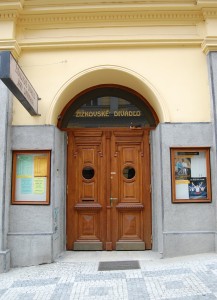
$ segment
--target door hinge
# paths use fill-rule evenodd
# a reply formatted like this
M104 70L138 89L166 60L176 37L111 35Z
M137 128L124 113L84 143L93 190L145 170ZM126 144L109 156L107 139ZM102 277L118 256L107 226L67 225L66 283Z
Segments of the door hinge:
M153 243L153 236L151 234L151 247Z
M66 192L68 195L68 184L66 187Z
M67 146L68 144L68 134L66 138L67 142Z
M152 185L150 183L150 194L152 191Z

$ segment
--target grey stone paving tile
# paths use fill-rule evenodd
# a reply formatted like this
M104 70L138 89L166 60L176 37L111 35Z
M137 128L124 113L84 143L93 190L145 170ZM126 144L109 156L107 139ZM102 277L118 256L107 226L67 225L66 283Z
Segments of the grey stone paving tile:
M110 293L108 292L112 291L112 288L110 287L99 287L101 286L97 287L97 286L95 287L90 287L89 290L89 296L100 296L100 297L109 295Z
M18 293L17 300L33 300L36 294L34 293L20 293L19 295Z
M208 288L209 288L211 292L216 293L217 293L217 283L213 284L207 283L209 284L206 284Z
M110 272L109 274L107 270L106 273L96 274L81 274L75 277L75 282L90 281L99 281L118 279L125 279L126 277L127 276L123 273L116 273Z
M8 290L6 289L0 289L0 297Z
M14 288L14 287L18 287L35 286L41 286L55 284L59 281L60 278L50 278L46 279L41 279L25 280L17 280L13 283L11 287Z
M94 299L113 300L113 299L126 300L128 299L127 292L126 280L124 279L119 279L115 278L117 279L106 280L90 281L86 281L76 282L74 283L70 299L74 300L74 299L78 300L82 299L86 299L90 300Z
M52 294L50 299L53 300L69 300L70 298L71 293L73 285L73 283L60 283L62 284L57 284L55 289Z
M160 276L177 275L184 274L188 274L192 273L192 270L189 268L183 269L179 268L181 269L164 269L160 270L146 271L142 271L142 275L146 277Z
M195 273L198 278L209 288L211 292L217 292L217 275L213 273L214 272L208 270L207 272L199 272Z
M211 294L204 294L204 295L189 296L183 297L179 297L175 299L179 300L216 300L217 298L216 299L215 295ZM174 300L174 298L165 298L167 299L163 299L166 300Z
M179 281L172 280L174 281L166 282L164 284L165 288L168 289L179 289L184 288L184 286L183 282Z
M211 270L217 270L217 262L215 263L206 264L206 267Z
M128 279L126 280L127 284L128 298L128 300L146 300L150 299L149 296L145 283L144 279L142 278L134 278L136 279L131 278L133 279Z
M148 277L144 277L147 288L149 294L151 299L169 299L183 297L181 298L185 299L185 297L198 296L209 294L211 294L211 292L204 283L197 278L195 274L181 274L170 276L162 276ZM172 286L172 282L174 282L174 287Z

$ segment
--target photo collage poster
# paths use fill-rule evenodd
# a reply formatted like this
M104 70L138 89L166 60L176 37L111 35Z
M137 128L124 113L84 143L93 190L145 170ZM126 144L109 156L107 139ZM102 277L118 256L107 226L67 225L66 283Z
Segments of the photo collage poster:
M206 160L205 151L185 152L177 151L175 154L175 172L176 194L176 199L207 199L207 183L206 164Z

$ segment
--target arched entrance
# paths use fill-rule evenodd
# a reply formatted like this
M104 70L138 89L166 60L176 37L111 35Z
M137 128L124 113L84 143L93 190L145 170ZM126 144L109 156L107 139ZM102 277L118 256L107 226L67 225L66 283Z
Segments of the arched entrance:
M59 117L58 127L68 132L67 188L67 250L140 250L151 249L152 245L151 236L151 188L149 136L150 130L156 127L158 119L153 109L143 97L131 89L117 85L100 85L84 91L72 99L67 105Z

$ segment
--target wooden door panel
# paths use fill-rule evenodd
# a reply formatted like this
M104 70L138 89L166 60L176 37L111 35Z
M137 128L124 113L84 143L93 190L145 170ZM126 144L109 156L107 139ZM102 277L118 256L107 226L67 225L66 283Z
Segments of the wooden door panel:
M82 165L91 163L94 164L95 162L95 157L96 149L95 147L91 148L92 147L84 148L82 146L81 150L82 148L82 155L81 157L82 161Z
M103 186L98 184L102 177L102 171L104 167L104 160L102 152L103 146L103 135L101 131L93 131L88 134L83 131L75 130L69 134L68 156L69 160L68 167L68 220L67 225L68 237L67 249L82 250L102 250L105 237L105 226L102 225L104 221L105 207L104 201L105 201Z
M149 148L147 137L142 129L141 131L128 131L123 132L119 131L114 132L114 136L112 140L112 151L113 155L112 162L112 169L114 169L116 173L116 182L119 182L112 190L113 197L118 199L114 208L113 209L113 213L115 216L113 226L118 228L118 231L114 228L113 245L118 250L140 250L145 249L145 242L151 239L150 231L144 231L144 226L150 226L150 217L145 223L144 219L146 214L145 209L146 203L150 201L150 189L148 195L144 195L144 191L150 184L150 179L148 166L145 165L145 159L149 160L149 152L146 151L144 156L144 142ZM130 175L123 172L126 168L134 171Z
M129 241L133 240L142 241L143 239L143 234L141 226L141 213L137 211L130 211L126 210L119 213L119 236L118 240L131 240Z
M78 217L77 221L79 225L78 228L78 230L77 241L88 240L96 240L100 241L100 237L99 218L99 213L95 212L90 212L86 211L88 212L78 212Z
M77 173L76 176L78 179L78 185L76 189L77 197L76 202L92 200L92 201L97 202L97 197L98 191L97 187L98 175L97 169L98 167L96 161L97 163L97 149L98 148L89 146L89 148L83 148L81 145L78 149L77 156L78 164L75 171ZM88 175L85 179L83 175L84 168L91 168L94 170L94 174L93 178L89 178ZM90 154L88 154L88 151L90 151Z
M151 248L151 215L150 192L149 150L148 135L148 131L142 130L114 129L109 130L93 129L78 130L69 131L68 158L68 184L67 219L67 249L82 250L100 250L104 249L109 250L142 250ZM87 173L83 173L86 167ZM90 173L88 168L92 168ZM90 174L94 170L94 175Z
M123 186L122 187L123 191L120 193L124 196L123 197L121 200L121 202L137 202L139 201L137 195L136 197L137 192L136 185L135 186L135 181L131 182L123 182Z
M140 174L139 170L140 168L138 158L139 155L137 147L130 147L120 146L118 147L119 151L119 158L118 162L119 166L120 186L120 202L130 202L128 203L136 202L140 202ZM132 177L134 178L126 178L123 174L125 168L130 168L134 170L135 170L135 176Z
M91 183L85 182L83 182L82 185L82 190L81 188L82 192L81 201L92 201L96 202L96 190L97 188L95 182L89 182Z

